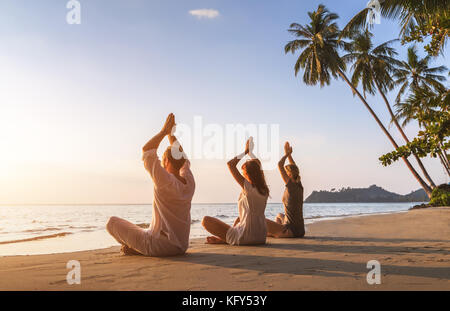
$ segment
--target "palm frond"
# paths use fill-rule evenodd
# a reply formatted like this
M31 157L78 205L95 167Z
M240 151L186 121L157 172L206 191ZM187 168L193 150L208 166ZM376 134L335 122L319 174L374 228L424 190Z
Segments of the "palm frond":
M339 39L341 39L345 37L351 37L354 32L362 29L366 29L368 28L368 24L367 17L370 10L370 8L364 8L364 9L357 13L347 24L343 29L339 37Z

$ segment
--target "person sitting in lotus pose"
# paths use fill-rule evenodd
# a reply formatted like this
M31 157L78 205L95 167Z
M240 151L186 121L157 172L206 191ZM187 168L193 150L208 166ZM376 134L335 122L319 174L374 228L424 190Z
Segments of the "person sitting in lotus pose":
M303 237L305 233L303 213L303 188L298 167L292 157L292 148L287 141L285 144L285 154L278 163L278 167L282 178L286 186L283 198L283 202L285 210L285 214L278 214L275 220L275 222L267 219L268 236L279 238L288 238ZM289 159L290 164L285 166L286 159Z
M149 230L145 230L123 219L116 217L111 217L107 225L107 230L122 246L122 253L127 254L139 254L158 257L184 254L188 247L191 222L191 217L190 213L191 203L195 188L195 183L193 175L190 169L190 164L186 157L180 144L172 134L175 123L175 118L173 114L169 114L162 130L151 139L143 148L143 159L145 168L150 174L154 183L154 196L152 220ZM157 149L165 136L168 136L170 144L162 158L162 166L157 154Z
M266 223L264 214L269 193L269 189L266 183L260 161L253 156L253 141L251 137L247 142L245 152L229 161L228 167L233 177L242 189L238 202L239 216L232 227L218 219L209 216L205 216L202 221L203 227L209 232L214 235L207 238L206 243L213 244L250 245L265 244L267 233ZM239 161L247 154L252 158L246 161L242 166L242 175L236 167Z

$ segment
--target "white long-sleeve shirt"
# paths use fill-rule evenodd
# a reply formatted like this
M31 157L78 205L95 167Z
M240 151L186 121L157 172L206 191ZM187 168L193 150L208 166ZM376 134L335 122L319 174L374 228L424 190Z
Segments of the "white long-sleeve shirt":
M161 232L167 236L170 243L180 248L183 252L186 251L189 245L189 237L191 222L191 217L190 212L191 206L191 202L195 189L195 181L192 173L190 169L190 163L188 159L180 170L180 176L184 178L187 184L185 184L163 168L157 154L156 149L145 151L143 157L144 165L146 169L150 174L154 183L154 196L152 222L149 230L153 238L159 238Z

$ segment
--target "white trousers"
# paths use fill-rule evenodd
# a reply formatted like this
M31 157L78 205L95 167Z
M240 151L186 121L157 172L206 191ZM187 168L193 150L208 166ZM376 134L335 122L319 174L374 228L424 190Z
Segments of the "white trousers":
M106 227L107 230L120 244L125 245L134 250L146 256L162 257L180 255L184 253L180 248L174 245L168 240L166 235L161 234L159 238L156 238L152 236L149 230L146 230L124 219L116 217L111 217Z

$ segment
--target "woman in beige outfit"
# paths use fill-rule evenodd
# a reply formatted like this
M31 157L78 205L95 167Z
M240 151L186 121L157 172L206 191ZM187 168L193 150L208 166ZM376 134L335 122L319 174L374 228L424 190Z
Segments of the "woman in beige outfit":
M207 238L206 243L213 244L217 244L226 243L232 245L248 245L265 244L267 232L265 218L264 214L269 193L260 161L252 156L253 142L250 138L247 142L245 152L241 155L234 158L228 162L228 166L233 176L242 189L238 202L239 216L232 227L218 219L207 216L203 218L202 224L207 231L214 235ZM241 158L248 154L253 158L242 164L242 175L236 167Z

